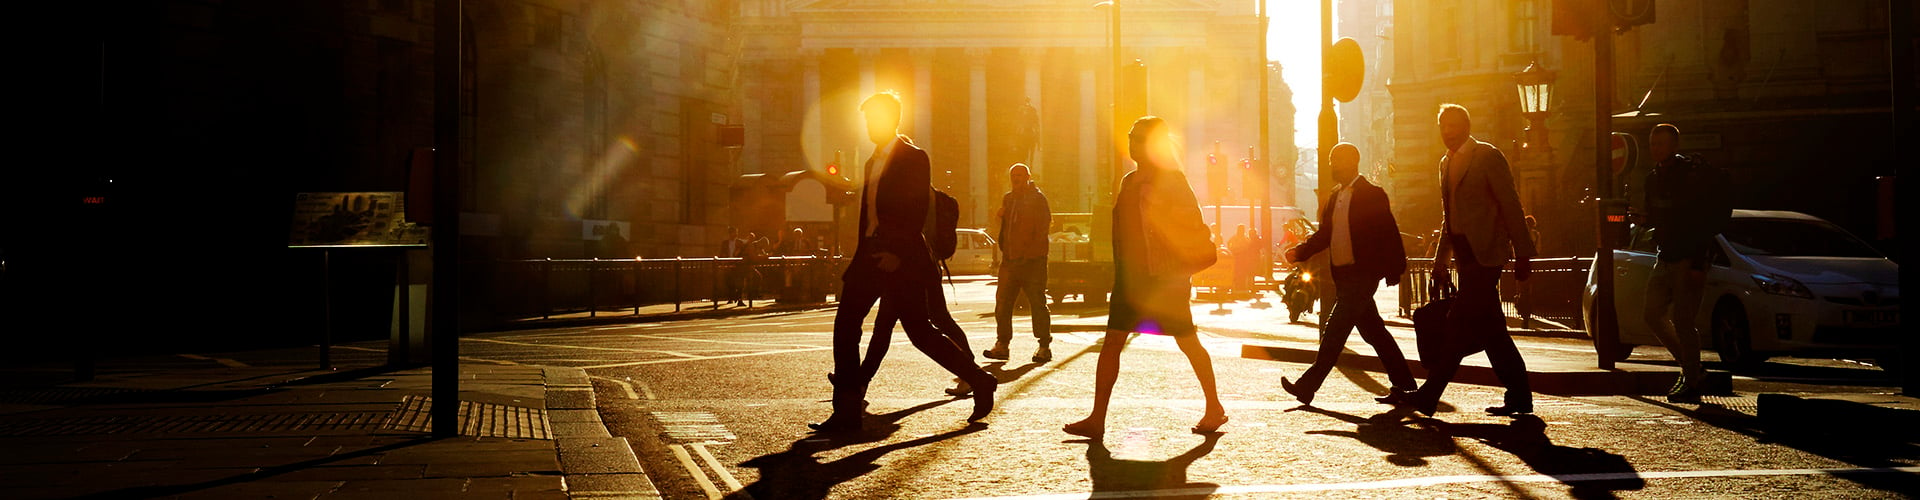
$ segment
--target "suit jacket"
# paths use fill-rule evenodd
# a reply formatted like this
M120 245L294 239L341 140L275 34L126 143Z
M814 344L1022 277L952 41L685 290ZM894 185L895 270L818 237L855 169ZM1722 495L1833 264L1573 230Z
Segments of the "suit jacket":
M861 205L858 228L859 237L853 259L843 275L843 280L869 279L882 280L937 280L937 271L930 249L923 236L922 229L929 215L932 188L930 182L930 160L926 153L902 136L897 138L885 169L876 182L863 182L862 189L879 189L874 205L878 208L878 225L873 236L867 236L869 213L864 191L860 194ZM900 259L900 268L891 273L879 269L877 255L882 252L892 253ZM871 177L873 170L873 159L869 158L864 171Z
M1535 256L1535 247L1524 220L1524 215L1508 164L1502 152L1490 144L1469 138L1471 142L1460 152L1466 157L1453 160L1465 162L1465 170L1456 183L1449 178L1447 162L1452 153L1441 160L1439 176L1443 187L1443 228L1451 224L1450 232L1465 236L1478 263L1485 267L1504 267L1510 258ZM1453 250L1450 237L1444 237L1436 261L1451 256Z
M1348 236L1351 240L1355 261L1352 268L1358 271L1365 280L1375 280L1402 275L1406 269L1406 256L1395 218L1391 212L1389 201L1385 191L1359 176L1352 188L1348 219ZM1302 257L1306 258L1331 248L1334 220L1334 197L1329 197L1328 203L1320 212L1320 228L1300 245Z

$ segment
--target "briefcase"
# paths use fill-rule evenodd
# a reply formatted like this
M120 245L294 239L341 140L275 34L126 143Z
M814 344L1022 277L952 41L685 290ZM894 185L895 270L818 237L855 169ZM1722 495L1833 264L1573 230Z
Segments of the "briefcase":
M1429 288L1429 301L1414 310L1413 316L1418 354L1421 361L1428 364L1444 359L1457 359L1485 350L1478 340L1467 338L1459 332L1453 332L1448 323L1448 316L1457 291L1452 284L1435 281Z

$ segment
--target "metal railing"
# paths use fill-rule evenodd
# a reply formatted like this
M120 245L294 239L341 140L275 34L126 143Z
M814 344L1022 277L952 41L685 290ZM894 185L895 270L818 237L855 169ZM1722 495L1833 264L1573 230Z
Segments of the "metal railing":
M528 259L491 261L470 278L471 290L489 290L483 300L487 311L496 318L547 318L560 314L585 313L591 317L603 312L629 310L638 315L640 307L672 303L679 312L686 303L710 302L714 306L738 300L749 303L771 299L789 303L825 302L826 295L836 293L839 281L834 274L840 259L814 256L772 256L755 259L709 257L653 259Z
M1503 311L1510 317L1519 317L1532 328L1566 329L1581 330L1585 328L1582 310L1582 293L1593 258L1569 257L1535 259L1531 261L1532 269L1528 280L1524 282L1516 281L1511 268L1505 269L1499 287ZM1399 289L1399 314L1403 317L1411 317L1414 310L1430 300L1429 295L1433 258L1409 258L1407 272Z

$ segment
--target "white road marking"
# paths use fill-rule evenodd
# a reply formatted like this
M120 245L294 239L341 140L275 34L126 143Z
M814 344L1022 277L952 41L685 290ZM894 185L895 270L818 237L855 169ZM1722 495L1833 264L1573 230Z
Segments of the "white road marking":
M1547 475L1463 475L1422 477L1375 481L1319 484L1284 484L1223 486L1216 488L1174 489L1028 495L972 498L963 500L1061 500L1223 495L1267 493L1289 493L1431 487L1440 485L1497 482L1560 483L1627 480L1744 477L1905 473L1920 473L1920 466L1903 467L1861 468L1726 470L1602 473Z
M186 354L177 354L177 356L188 359L208 361L213 361L224 366L231 368L243 368L250 367L250 365L236 360L225 358L215 358L192 354ZM337 346L340 347L347 347L345 346Z
M701 342L744 345L759 346L782 347L818 347L814 345L798 344L787 344L719 340L688 338L659 335L635 334L628 337L693 342Z
M664 359L585 366L577 367L584 369L595 369L670 363L698 361L766 355L792 353L807 352L832 349L824 346L811 348L747 353L724 355L693 357L686 359Z
M722 498L722 494L714 484L693 460L684 445L679 444L669 444L670 449L681 464L696 481L706 494L707 498L715 500Z
M699 455L709 468L713 470L730 492L743 490L743 486L717 459L707 448L705 443L694 443L689 446Z

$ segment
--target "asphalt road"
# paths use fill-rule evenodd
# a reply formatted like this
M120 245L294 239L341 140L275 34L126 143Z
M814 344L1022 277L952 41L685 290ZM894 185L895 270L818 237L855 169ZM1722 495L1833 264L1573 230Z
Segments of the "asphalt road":
M1835 427L1790 435L1762 430L1748 408L1757 392L1894 392L1883 371L1846 360L1777 359L1753 374L1736 377L1736 394L1701 408L1639 397L1536 397L1537 416L1517 419L1487 416L1480 409L1499 403L1499 388L1455 384L1436 418L1422 418L1370 400L1386 390L1381 374L1341 370L1322 388L1312 407L1304 407L1277 389L1280 376L1300 374L1306 365L1241 359L1239 345L1249 334L1313 339L1311 325L1286 324L1282 309L1254 310L1238 302L1226 316L1197 314L1231 420L1218 435L1200 436L1188 430L1201 416L1202 398L1190 368L1168 337L1138 336L1127 348L1104 444L1068 436L1059 427L1086 415L1104 310L1063 306L1055 315L1054 362L1028 363L1033 346L1027 318L1017 318L1012 361L985 365L1002 380L998 410L981 425L963 421L973 403L942 394L952 379L899 335L872 387L866 433L851 438L829 439L811 434L805 425L828 415L831 309L736 317L478 334L462 340L462 357L479 361L583 367L593 376L602 415L614 435L628 437L667 498L1134 498L1139 497L1502 498L1906 498L1920 489L1920 449L1909 439L1886 439L1846 429L1846 415L1835 415ZM977 352L993 342L992 281L976 278L955 284L953 309ZM1580 339L1526 338L1520 341L1527 356L1569 356L1590 348ZM1660 349L1642 347L1635 360L1660 363Z

